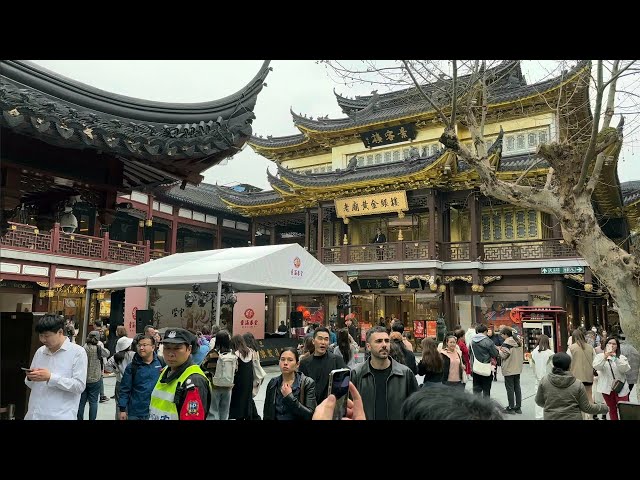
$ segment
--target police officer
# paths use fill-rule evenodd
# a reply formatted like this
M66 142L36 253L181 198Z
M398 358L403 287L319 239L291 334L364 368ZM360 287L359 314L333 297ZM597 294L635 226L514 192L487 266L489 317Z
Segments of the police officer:
M211 397L211 387L208 380L198 365L193 362L191 354L197 347L197 337L184 329L177 328L167 330L162 341L164 357L167 366L163 369L151 395L149 420L204 420L209 409Z

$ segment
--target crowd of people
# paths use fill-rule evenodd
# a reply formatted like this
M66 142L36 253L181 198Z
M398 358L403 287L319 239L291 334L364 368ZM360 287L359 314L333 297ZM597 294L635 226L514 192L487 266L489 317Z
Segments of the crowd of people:
M522 413L522 394L520 380L524 360L522 339L515 328L504 326L495 331L480 323L469 332L459 327L445 334L441 343L432 338L423 338L419 362L399 320L389 326L376 325L366 332L364 356L348 325L333 332L323 325L313 329L305 339L302 348L286 347L279 353L279 373L266 384L263 418L267 420L303 420L333 418L336 398L331 391L331 371L343 369L350 371L349 398L346 403L345 418L379 420L424 419L497 419ZM127 337L124 328L112 340L113 355L104 343L100 329L90 332L83 347L70 342L63 317L44 314L35 328L43 345L36 353L24 381L31 390L27 419L83 419L87 401L90 421L96 418L103 370L116 373L116 420L256 420L260 418L254 399L262 387L266 374L260 363L257 342L252 334L236 335L217 328L195 332L179 328L167 330L162 338L151 325L134 338ZM617 336L589 335L582 328L573 332L567 352L553 353L548 336L539 334L536 348L531 354L531 364L536 380L536 419L591 419L608 413L610 419L617 420L617 403L628 400L638 376L638 351ZM491 398L492 385L497 380L497 368L502 368L508 405L504 408ZM466 382L473 382L472 394L465 391ZM424 376L421 388L415 375Z

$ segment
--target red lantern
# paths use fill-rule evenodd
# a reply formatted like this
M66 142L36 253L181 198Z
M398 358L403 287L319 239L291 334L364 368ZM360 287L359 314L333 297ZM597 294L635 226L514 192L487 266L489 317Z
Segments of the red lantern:
M311 314L309 310L304 310L303 315L303 316L305 319L309 319L311 316Z
M303 313L306 309L304 306L298 306L296 310L299 312Z

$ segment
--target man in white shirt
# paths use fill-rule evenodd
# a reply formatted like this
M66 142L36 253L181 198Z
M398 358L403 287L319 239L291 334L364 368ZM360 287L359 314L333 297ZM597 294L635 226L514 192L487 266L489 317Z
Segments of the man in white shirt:
M86 384L88 360L87 355L83 347L69 341L64 332L64 319L54 314L46 314L39 321L35 328L43 345L36 352L31 363L30 369L26 371L25 383L31 390L28 411L24 420L76 420L81 395L85 388Z

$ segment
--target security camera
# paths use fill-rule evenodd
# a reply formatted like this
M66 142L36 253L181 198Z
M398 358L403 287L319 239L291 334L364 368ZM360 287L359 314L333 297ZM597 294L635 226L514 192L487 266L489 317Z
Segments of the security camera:
M65 211L60 220L60 225L62 229L65 233L74 233L78 226L78 222L76 218L72 212L72 207L65 207Z

